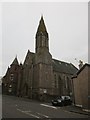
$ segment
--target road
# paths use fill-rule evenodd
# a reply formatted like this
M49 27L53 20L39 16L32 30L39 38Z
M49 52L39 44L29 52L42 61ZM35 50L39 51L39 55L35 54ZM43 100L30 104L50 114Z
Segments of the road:
M53 106L49 103L43 103L36 101L35 101L28 99L20 98L12 96L3 95L2 98L2 117L5 118L88 118L88 116L86 115L75 113L67 111L62 109L62 107L55 107Z

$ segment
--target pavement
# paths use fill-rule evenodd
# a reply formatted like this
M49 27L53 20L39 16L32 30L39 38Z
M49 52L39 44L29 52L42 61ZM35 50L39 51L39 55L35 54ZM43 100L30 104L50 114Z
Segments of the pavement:
M88 115L90 116L90 110L82 109L81 107L77 107L77 106L72 105L70 106L63 106L62 109L66 111L77 113L81 114Z

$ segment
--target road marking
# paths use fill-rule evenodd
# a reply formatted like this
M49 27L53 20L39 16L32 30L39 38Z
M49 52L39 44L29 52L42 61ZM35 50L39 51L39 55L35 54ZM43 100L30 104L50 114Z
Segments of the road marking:
M17 110L30 116L37 118L39 118L39 117L28 112L32 112L30 111L22 111L21 109L17 109Z
M30 110L28 111L23 111L27 113L28 112L32 112Z
M49 116L36 112L37 114L45 117L45 118L49 118Z
M43 106L52 108L57 109L56 107L44 104L39 104Z
M16 109L19 111L28 115L32 116L36 118L41 118L35 115L30 113L32 111L28 110L30 111L24 111L20 109ZM48 118L50 117L41 113L36 112L36 114L42 117Z
M41 118L37 116L27 112L24 113L26 114L36 118Z
M27 113L28 112L32 112L30 110L28 111L24 111L20 109L17 109L18 111Z

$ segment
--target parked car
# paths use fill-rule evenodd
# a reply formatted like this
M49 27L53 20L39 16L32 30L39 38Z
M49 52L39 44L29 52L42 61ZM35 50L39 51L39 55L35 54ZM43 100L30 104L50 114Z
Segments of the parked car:
M71 105L72 104L72 100L71 100L70 96L62 96L58 97L56 99L52 100L52 105L57 106L62 106Z

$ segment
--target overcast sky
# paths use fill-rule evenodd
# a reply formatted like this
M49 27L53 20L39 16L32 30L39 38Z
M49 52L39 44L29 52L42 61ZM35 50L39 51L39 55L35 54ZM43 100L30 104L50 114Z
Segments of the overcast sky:
M82 2L75 2L77 3L71 2L73 3L67 2L69 3L65 2L64 3L60 2L59 3L55 2L39 3L41 2L35 3L23 2L13 3L9 2L7 3L3 3L2 8L2 50L0 54L1 55L2 53L2 58L3 64L1 62L0 65L2 64L2 71L0 74L4 75L8 66L10 66L10 65L16 56L17 55L18 60L23 63L24 60L28 49L32 52L35 52L35 37L38 25L42 14L43 14L44 19L49 36L49 42L50 54L51 52L53 58L63 61L68 62L74 64L77 68L78 64L78 61L81 60L85 63L89 62L88 61L88 3ZM77 61L74 59L77 58ZM1 71L1 67L0 70Z

